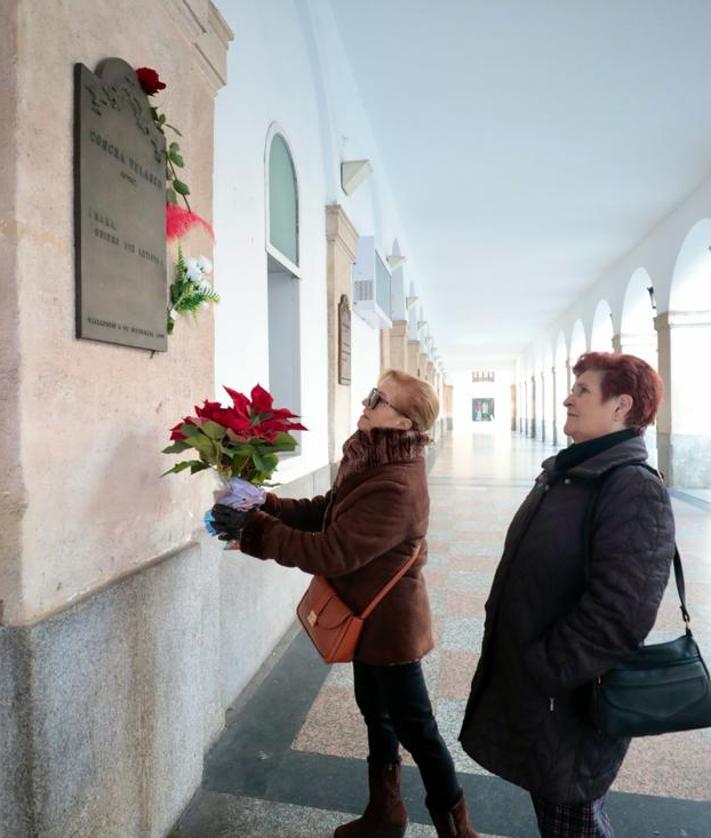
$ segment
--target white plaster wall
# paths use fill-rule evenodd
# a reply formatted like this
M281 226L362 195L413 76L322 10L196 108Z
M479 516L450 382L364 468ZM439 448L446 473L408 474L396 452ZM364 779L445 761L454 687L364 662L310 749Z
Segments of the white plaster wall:
M289 143L298 179L299 212L302 415L309 432L302 435L301 455L284 460L275 477L283 483L313 471L327 462L327 406L326 245L324 233L325 191L318 108L313 86L312 69L297 15L291 3L224 3L220 4L232 28L240 34L240 47L229 54L229 83L219 95L216 108L215 188L216 286L223 299L216 312L215 375L218 395L223 384L248 392L257 381L269 387L266 221L265 163L269 130L279 128Z
M189 37L189 27L176 3L146 4L133 0L120 4L99 0L89 6L75 2L44 4L40 15L33 4L18 3L17 116L10 145L17 141L15 204L3 220L2 235L15 251L18 294L19 391L5 393L19 405L18 427L5 443L19 449L26 508L16 507L11 514L22 517L20 543L0 563L21 563L21 573L13 590L2 592L7 623L30 622L187 542L209 495L206 481L159 477L169 461L160 451L167 441L167 430L196 400L211 393L213 354L211 315L203 314L197 327L178 327L167 352L150 357L149 352L74 338L73 153L73 63L80 61L93 70L101 59L116 54L135 66L153 64L168 85L158 103L184 134L185 180L193 187L193 208L209 217L211 204L213 89ZM197 235L195 245L210 256L210 241ZM19 482L15 476L10 493L15 493Z
M395 237L402 243L402 234L370 127L327 4L279 0L224 0L218 4L238 41L228 56L229 83L219 94L216 105L215 190L215 278L222 301L216 309L215 382L219 399L225 400L220 384L247 391L258 381L268 387L268 303L267 299L265 154L268 135L278 128L289 142L297 174L299 194L301 392L301 416L309 431L302 434L301 454L283 460L275 476L285 494L306 496L325 491L328 468L328 380L325 213L327 204L340 203L360 235L373 235L386 256ZM222 695L229 703L250 678L294 618L294 608L307 580L303 574L227 552L222 558ZM352 429L361 411L360 399L376 384L380 368L379 334L352 312ZM358 157L372 159L375 172L350 198L340 189L340 160Z
M352 379L351 420L352 431L356 430L357 422L362 412L362 400L377 383L380 373L380 354L379 331L370 326L359 316L354 312L352 318L352 367L351 371Z
M270 125L278 126L289 141L299 182L301 289L302 417L310 431L302 436L302 454L280 465L278 479L285 482L305 476L327 462L327 371L325 205L339 202L360 235L374 235L380 251L388 256L395 238L403 245L404 236L374 137L343 48L339 32L327 3L277 0L223 0L217 4L234 31L239 33L239 46L228 55L230 81L217 99L215 166L216 286L223 299L216 311L216 385L227 384L238 389L250 388L255 381L268 382L268 356L265 227L266 210L264 170L265 144ZM370 158L375 172L349 197L340 189L340 160ZM365 367L368 388L377 377L372 341L365 338L366 356L361 358L354 333L353 364ZM354 416L361 403L356 372L352 384Z

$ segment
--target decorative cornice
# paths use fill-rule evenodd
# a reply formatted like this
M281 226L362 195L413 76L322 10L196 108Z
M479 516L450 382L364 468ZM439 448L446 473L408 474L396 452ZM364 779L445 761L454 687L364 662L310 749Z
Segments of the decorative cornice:
M357 252L358 232L344 211L341 205L337 204L331 204L326 206L326 235L329 243L337 242L346 250L352 260L354 260Z
M711 325L711 310L705 310L701 311L670 311L661 313L654 318L654 325L657 332L676 328L706 326Z
M210 0L163 0L173 12L173 16L186 38L194 47L198 66L200 66L214 95L227 83L227 52L229 44L234 39L234 34L218 10Z

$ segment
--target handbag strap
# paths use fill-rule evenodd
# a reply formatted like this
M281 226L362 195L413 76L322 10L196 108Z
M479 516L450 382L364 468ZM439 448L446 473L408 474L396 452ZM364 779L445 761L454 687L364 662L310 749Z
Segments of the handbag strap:
M632 461L621 464L610 469L597 479L597 486L592 500L587 509L583 532L584 544L585 578L588 582L590 574L592 524L604 481L609 474L618 469L633 465L641 466L657 476L660 481L664 483L663 475L656 469L646 463L638 461ZM678 548L675 542L673 564L676 587L680 602L680 608L685 625L687 634L690 634L690 617L686 604L685 584L682 563Z
M413 565L420 553L422 545L422 541L420 541L412 555L401 567L397 572L379 592L376 596L360 615L360 619L366 619L380 602L409 569Z

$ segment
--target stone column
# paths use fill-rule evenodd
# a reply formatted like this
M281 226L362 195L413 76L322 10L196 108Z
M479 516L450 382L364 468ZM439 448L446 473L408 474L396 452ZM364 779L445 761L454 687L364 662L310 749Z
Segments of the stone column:
M658 371L664 383L665 397L658 412L656 422L657 436L658 466L671 485L674 479L672 464L671 440L672 424L672 358L670 313L666 312L655 317L654 324L658 339Z
M658 338L655 332L647 333L621 333L613 337L613 343L615 346L615 351L636 356L646 361L656 369L658 364Z
M530 436L535 439L537 430L537 410L536 387L536 382L535 375L532 375L530 380L531 384L531 407L530 430Z
M391 329L380 329L380 370L381 374L386 370L392 368L391 359Z
M540 439L545 442L547 437L546 426L548 419L546 407L546 387L545 374L542 370L540 377Z
M407 370L409 374L419 378L419 372L420 344L418 340L408 340L407 347L408 357L407 366Z
M8 0L1 5L0 52L4 57L2 93L4 129L0 152L0 255L4 269L0 329L1 426L0 527L0 836L103 836L130 838L166 835L200 782L204 755L224 724L221 662L221 551L199 524L213 496L208 476L156 478L176 460L159 454L167 439L166 429L214 390L214 311L200 311L197 326L179 321L164 353L75 338L74 144L72 67L81 61L93 72L100 58L114 56L154 66L168 87L153 102L181 132L192 208L210 221L213 207L214 96L225 83L229 27L209 0L34 5ZM122 165L109 153L96 178L130 178L129 154L142 163L150 151L135 139L119 151ZM141 240L122 219L116 192L96 207L134 253ZM206 232L195 229L185 256L212 255L212 243ZM166 260L166 282L176 268L173 245L145 255ZM136 101L129 89L129 98L117 97L117 112L129 115ZM140 278L149 262L138 257L133 269ZM139 323L140 300L136 304L126 323ZM104 142L117 142L115 131L108 127ZM125 316L108 305L105 316ZM135 113L137 126L150 116Z
M395 320L389 332L389 362L392 368L408 372L408 345L407 330L408 324L406 320Z
M551 367L552 407L552 444L555 446L559 445L558 440L558 397L556 383L556 368L555 364Z
M335 204L326 206L327 266L328 354L328 374L329 460L333 464L340 459L342 446L350 431L351 383L338 383L338 368L339 336L338 329L338 306L343 294L351 301L351 268L357 249L358 233L340 205Z
M687 488L711 488L711 433L709 433L711 401L703 389L703 368L711 343L711 311L665 312L655 317L655 327L658 337L658 370L665 387L665 396L657 417L658 464L670 485Z
M453 428L453 385L449 384L443 384L443 410L446 428L450 432Z
M418 355L417 364L417 370L418 368L417 376L422 379L426 381L427 373L427 368L428 358L425 352L420 351Z
M435 384L435 367L433 361L428 360L426 364L426 372L425 377L428 382L434 386Z

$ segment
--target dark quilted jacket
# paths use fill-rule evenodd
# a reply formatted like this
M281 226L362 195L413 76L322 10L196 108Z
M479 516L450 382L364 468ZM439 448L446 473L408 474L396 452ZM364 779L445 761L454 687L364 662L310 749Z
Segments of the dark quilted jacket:
M669 497L660 479L642 467L623 463L645 462L647 454L642 438L634 437L611 447L560 476L554 470L555 457L544 462L543 471L511 523L486 607L486 622L481 658L474 678L460 737L464 749L482 766L546 799L571 803L588 801L604 795L616 776L628 746L628 739L610 739L599 735L584 717L590 681L615 665L643 640L653 625L668 578L674 551L674 527ZM600 480L607 471L591 525L590 581L585 581L583 538L585 515Z

